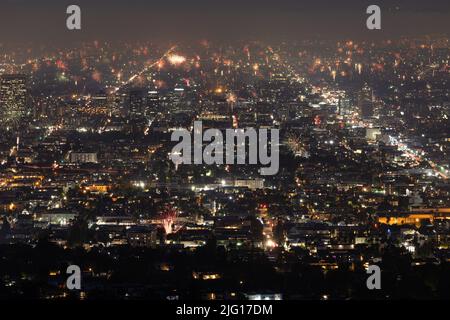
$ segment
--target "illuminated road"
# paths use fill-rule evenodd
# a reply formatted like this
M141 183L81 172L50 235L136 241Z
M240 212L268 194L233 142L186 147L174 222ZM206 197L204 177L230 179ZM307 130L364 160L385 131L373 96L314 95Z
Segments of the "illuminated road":
M389 135L389 139L391 144L397 146L399 150L403 152L406 156L415 161L419 164L424 161L426 161L436 175L441 177L443 179L449 179L449 176L438 168L438 165L431 160L426 157L420 154L424 151L415 150L411 148L406 144L400 141L399 138ZM365 121L363 123L364 127L369 128L374 127L373 123ZM350 150L348 144L343 146Z
M157 60L153 63L149 65L148 65L143 69L129 78L128 80L124 82L119 86L114 88L113 93L115 93L125 86L131 83L138 77L147 72L157 65L163 60L169 56L176 48L176 46L173 46L168 50Z
M405 144L401 142L398 141L398 139L391 136L389 136L394 145L397 145L401 151L403 151L405 155L418 162L426 161L430 166L434 173L444 179L448 179L449 177L439 169L437 165L431 160L429 160L420 155L419 152L410 148Z

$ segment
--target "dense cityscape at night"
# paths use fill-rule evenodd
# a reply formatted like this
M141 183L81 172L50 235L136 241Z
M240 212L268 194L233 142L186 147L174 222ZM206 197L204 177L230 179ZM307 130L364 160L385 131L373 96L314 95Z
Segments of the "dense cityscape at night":
M20 299L95 300L99 299L202 300L273 300L450 299L450 51L448 30L391 37L325 37L303 35L292 39L260 39L200 38L195 40L109 39L87 39L68 44L35 45L31 41L0 43L0 299ZM177 162L175 133L193 133L193 161ZM77 265L81 274L81 287L74 290L67 286L67 267ZM224 144L214 144L214 162L207 162L209 140L201 134L212 129ZM368 287L369 267L374 265L381 270L381 286ZM255 145L250 132L271 132L263 144ZM229 134L240 131L248 134L236 145L230 143ZM275 172L263 174L269 159L276 162ZM195 130L201 123L200 146L196 145ZM224 152L244 150L243 159ZM366 12L361 11L361 28L365 28ZM196 147L204 158L195 158Z

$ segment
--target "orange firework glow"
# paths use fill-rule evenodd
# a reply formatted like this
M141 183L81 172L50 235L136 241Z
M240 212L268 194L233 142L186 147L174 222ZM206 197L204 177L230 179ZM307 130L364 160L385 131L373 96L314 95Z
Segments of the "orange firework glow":
M231 93L228 93L226 98L228 103L236 103L237 101L237 96L233 93L229 92Z
M57 68L60 70L67 70L67 67L65 63L61 60L57 60L56 63Z
M160 215L161 217L161 222L162 226L164 229L166 234L176 233L176 232L180 230L180 226L176 226L176 222L178 215L178 213L174 209L169 206L166 206L162 211Z
M187 59L183 56L175 54L172 55L168 56L167 60L168 58L169 63L176 66L181 64L185 62L186 60Z
M102 79L101 73L98 71L94 71L92 74L92 79L96 81L97 82L101 82L101 77Z

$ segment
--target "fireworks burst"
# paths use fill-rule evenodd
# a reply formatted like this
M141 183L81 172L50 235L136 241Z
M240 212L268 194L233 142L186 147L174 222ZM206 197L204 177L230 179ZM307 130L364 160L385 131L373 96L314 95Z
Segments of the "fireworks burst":
M300 137L296 134L292 132L291 132L287 134L287 136L286 143L289 148L294 154L296 156L303 157L307 157L308 153L305 146Z
M228 93L227 94L226 99L228 103L236 103L237 101L237 97L234 93L230 92Z
M100 83L102 80L102 76L100 72L96 70L92 73L92 79L95 81Z
M172 208L168 206L164 208L160 214L162 227L164 228L166 234L170 234L178 232L181 228L181 225L176 225L178 214L178 212Z
M175 66L179 66L180 65L186 61L186 58L183 56L175 54L171 54L173 55L169 55L167 59L168 59L169 63Z

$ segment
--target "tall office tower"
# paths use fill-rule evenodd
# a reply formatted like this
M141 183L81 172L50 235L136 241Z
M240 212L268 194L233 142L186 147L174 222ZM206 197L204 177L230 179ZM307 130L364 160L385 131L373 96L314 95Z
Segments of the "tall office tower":
M141 90L131 90L129 94L129 113L132 118L138 118L144 116L145 103L145 99L144 92Z
M4 75L0 76L0 123L5 126L13 126L17 124L21 118L27 114L27 100L26 77L23 75L19 75Z
M120 114L120 105L118 102L118 100L116 94L113 92L111 92L107 94L106 104L107 102L108 113L110 116L115 115L115 116Z
M96 109L108 109L108 97L106 93L102 91L91 96L91 106Z
M147 92L147 108L149 113L153 113L156 112L160 104L160 96L158 90L155 88L150 88Z
M362 118L365 119L372 117L373 117L374 113L373 107L372 90L367 84L366 84L359 93L358 96L358 107Z
M341 115L346 115L351 114L352 110L352 103L350 99L348 98L339 98L338 105L338 114Z

